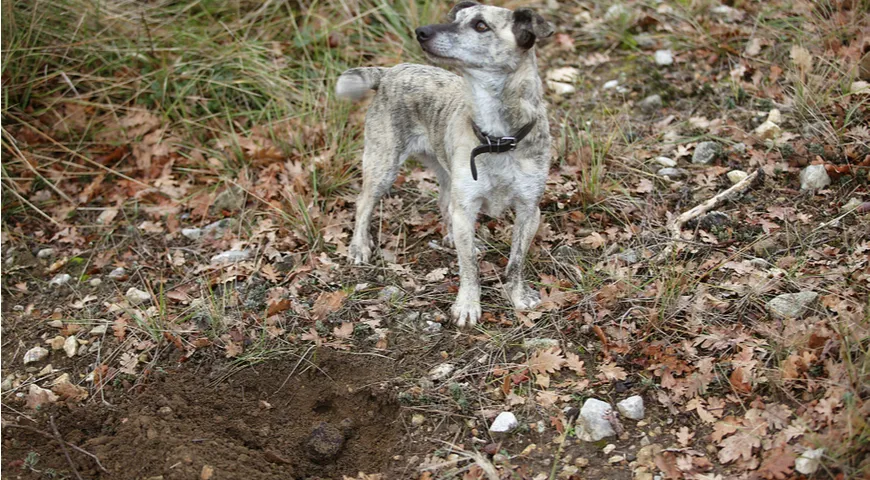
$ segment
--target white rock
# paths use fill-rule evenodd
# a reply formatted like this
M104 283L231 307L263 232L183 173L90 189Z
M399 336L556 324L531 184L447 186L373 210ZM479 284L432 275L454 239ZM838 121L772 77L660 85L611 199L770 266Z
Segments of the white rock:
M654 59L656 64L662 66L670 65L674 63L674 60L672 51L668 49L669 50L657 50L654 54Z
M607 444L603 449L602 451L604 455L607 455L611 453L617 448L615 444Z
M559 346L559 340L552 338L528 338L523 340L523 348L526 350L530 350L545 349Z
M202 236L202 228L184 228L180 231L182 235L187 238L194 241L200 239Z
M387 302L394 302L400 300L403 296L403 291L399 288L393 285L389 285L382 288L378 295L379 300Z
M676 161L670 158L662 156L654 158L654 161L663 167L670 168L676 167L677 163Z
M551 80L547 80L547 85L549 89L558 95L569 95L575 93L576 89L573 85L566 83Z
M863 204L862 200L856 197L851 197L849 201L840 207L840 211L843 213L851 211L856 209Z
M0 391L4 392L12 389L14 386L15 374L11 374L6 376L0 385Z
M819 294L812 291L802 291L797 293L785 294L780 295L769 301L767 306L772 315L781 318L801 318L818 298Z
M509 432L518 426L518 421L514 414L510 412L501 412L494 420L489 429L490 432L501 433Z
M126 270L122 267L118 267L111 271L108 275L109 278L113 280L119 280L126 276Z
M727 177L732 184L736 184L748 177L748 173L744 171L740 170L733 170L727 173Z
M742 19L744 15L744 11L730 7L726 5L718 5L720 6L713 7L710 11L713 15L718 17L723 20L729 22L738 21Z
M229 250L214 256L211 259L211 264L216 265L227 265L241 262L250 258L251 254L250 250Z
M782 123L782 116L780 110L774 108L769 111L768 116L766 120L773 123L778 124Z
M866 94L870 93L870 83L861 80L853 82L850 86L850 94L856 94L861 93Z
M101 285L102 284L102 280L100 278L96 277L93 278L89 280L89 285L93 287L97 287Z
M657 171L657 175L674 180L677 180L688 176L688 171L684 169L678 168L663 168Z
M102 324L94 327L89 331L89 335L94 336L100 336L104 335L107 331L107 327L108 328L107 324Z
M693 153L692 163L695 164L705 164L704 165L712 163L718 156L720 152L720 147L716 142L708 141L698 143Z
M607 10L603 18L608 21L613 21L630 14L630 12L624 5L616 3L610 6Z
M455 370L455 365L448 363L443 363L431 369L428 374L429 378L433 381L438 381L442 380L446 378Z
M36 346L27 351L24 355L23 361L25 365L43 360L48 356L49 352L48 350L40 346Z
M125 297L130 304L130 305L135 306L146 302L151 300L151 295L147 292L145 292L134 287L130 287L126 293Z
M795 470L805 475L811 475L817 470L820 464L820 460L824 452L824 448L806 450L802 455L795 460Z
M603 89L607 90L610 89L616 88L619 84L618 80L611 80L603 84Z
M59 286L65 285L72 279L71 275L64 273L55 275L49 282L49 285L54 287Z
M40 249L37 254L38 259L46 259L54 256L55 254L55 249L51 248L43 248L45 249Z
M781 128L775 123L768 120L764 122L755 129L754 133L760 138L766 140L771 140L777 138L782 132Z
M607 437L615 436L616 434L609 420L604 417L612 414L612 407L607 403L597 399L589 398L583 405L576 423L576 430L578 438L585 441L595 442Z
M547 80L551 80L557 82L561 82L570 83L574 82L579 75L580 71L579 69L572 67L564 67L550 70L547 74Z
M65 339L63 346L63 349L69 358L74 357L78 349L78 343L75 336L70 336Z
M809 165L800 174L801 190L814 190L819 189L831 184L831 180L823 165Z
M660 95L654 94L646 97L638 103L638 106L643 113L650 114L655 113L663 107L663 100Z
M425 421L425 416L422 414L413 414L411 421L412 425L417 426L421 426Z
M620 414L621 415L627 418L635 420L640 420L644 418L645 413L643 397L636 395L625 399L618 403L617 404L617 408Z

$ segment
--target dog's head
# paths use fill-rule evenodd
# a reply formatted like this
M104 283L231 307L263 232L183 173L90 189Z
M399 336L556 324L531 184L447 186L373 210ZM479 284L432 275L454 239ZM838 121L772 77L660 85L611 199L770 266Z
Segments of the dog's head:
M552 35L554 30L547 21L530 9L522 8L515 11L497 7L481 5L474 2L464 1L453 7L448 16L450 23L424 26L416 29L417 38L427 56L434 62L457 66L461 69L509 71L515 70L523 57L539 41Z

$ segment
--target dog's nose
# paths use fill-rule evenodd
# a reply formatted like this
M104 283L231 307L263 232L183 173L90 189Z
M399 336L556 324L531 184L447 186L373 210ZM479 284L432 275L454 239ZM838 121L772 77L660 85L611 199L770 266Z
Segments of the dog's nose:
M417 38L418 42L424 42L432 38L435 33L434 29L430 26L424 26L416 29L415 31Z

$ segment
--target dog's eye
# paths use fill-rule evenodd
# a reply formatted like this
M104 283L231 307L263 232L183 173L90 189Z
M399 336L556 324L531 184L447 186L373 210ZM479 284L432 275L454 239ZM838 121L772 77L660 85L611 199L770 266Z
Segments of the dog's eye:
M486 32L490 30L489 26L483 21L479 21L474 24L474 28L477 32L482 33Z

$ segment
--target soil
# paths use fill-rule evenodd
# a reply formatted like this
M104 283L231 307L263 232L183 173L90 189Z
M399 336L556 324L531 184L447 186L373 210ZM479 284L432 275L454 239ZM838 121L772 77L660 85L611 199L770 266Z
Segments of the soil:
M393 360L379 356L342 353L323 349L310 364L289 358L255 366L222 381L217 381L225 370L215 366L186 366L153 374L138 394L126 395L119 405L56 406L37 416L38 426L23 419L19 422L51 433L48 417L53 415L62 438L96 455L108 472L101 471L93 460L73 450L69 454L82 478L107 479L194 479L213 468L213 479L308 479L354 477L359 472L381 472L390 470L389 464L403 437L394 393L384 381L394 377ZM45 478L46 470L69 471L69 463L57 444L34 432L13 428L3 428L4 459L20 459L35 451L40 457L33 471L7 468L6 472L18 472L13 478ZM337 429L351 425L337 454L324 456L311 453L312 433L325 424Z

